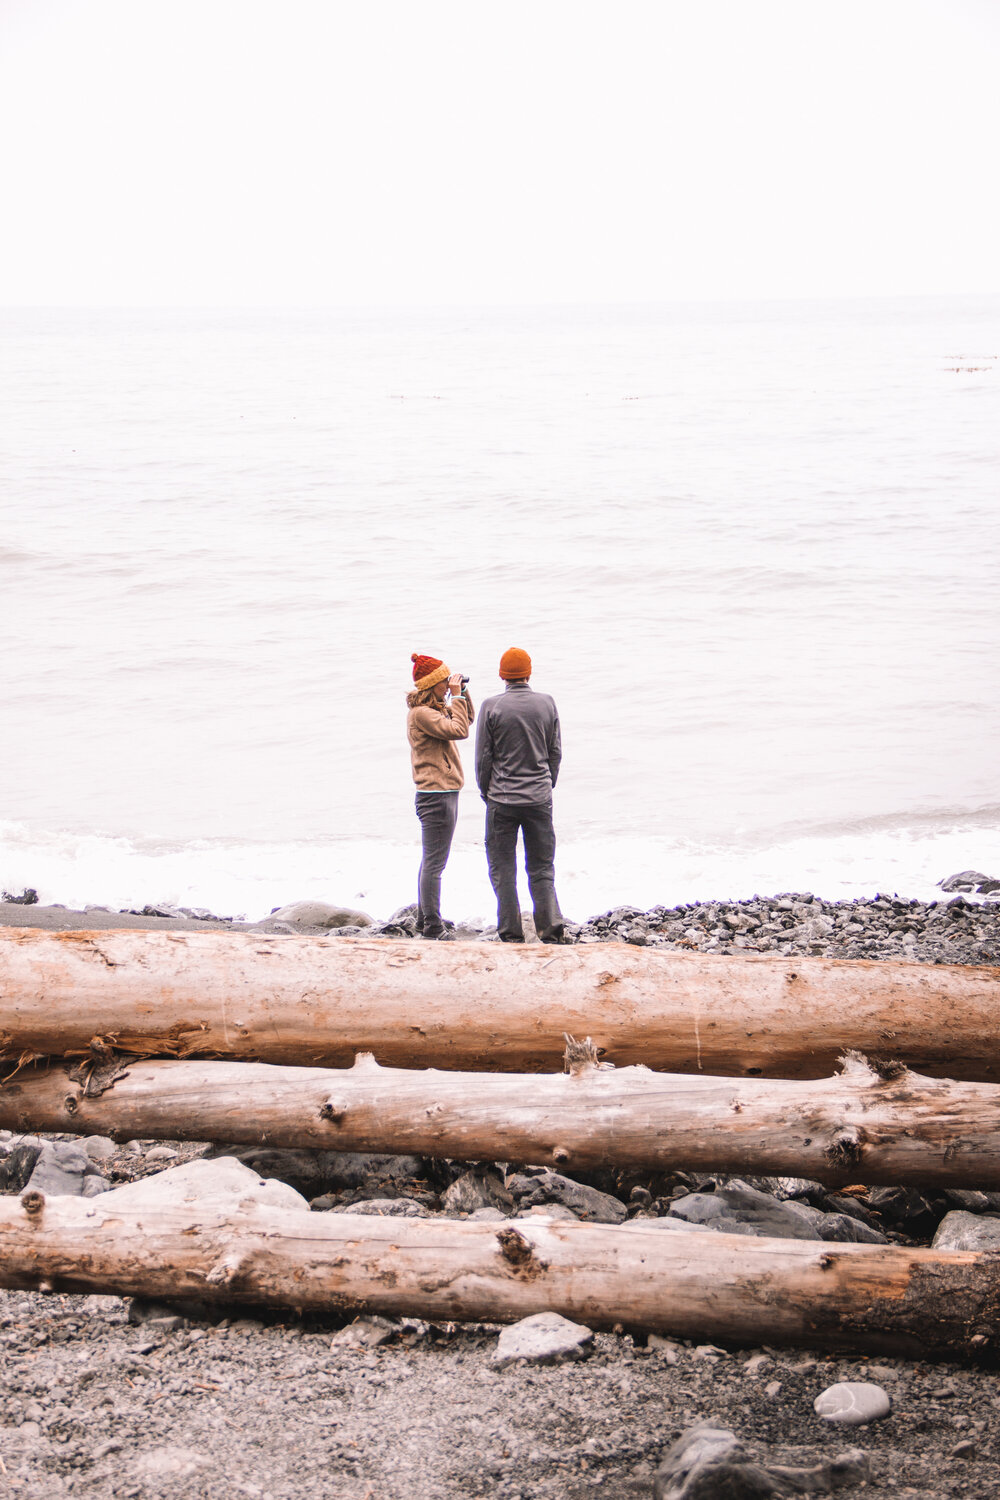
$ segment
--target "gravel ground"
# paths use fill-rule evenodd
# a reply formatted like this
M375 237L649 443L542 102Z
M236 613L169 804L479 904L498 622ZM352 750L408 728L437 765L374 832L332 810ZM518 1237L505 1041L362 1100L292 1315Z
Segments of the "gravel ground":
M722 954L737 953L801 954L847 959L888 959L938 963L1000 964L1000 899L958 893L929 904L888 894L849 902L824 901L809 893L787 893L771 898L755 897L747 901L700 903L672 908L657 907L646 913L626 906L590 919L578 931L577 941L624 941L638 945Z
M289 1500L331 1496L362 1500L447 1500L461 1496L533 1497L649 1497L655 1465L682 1429L707 1418L729 1426L765 1459L798 1465L834 1456L856 1443L870 1456L871 1484L840 1491L845 1497L873 1489L900 1496L1000 1495L999 1395L991 1372L951 1365L822 1357L804 1351L721 1351L662 1342L653 1351L636 1347L629 1336L598 1335L590 1358L559 1366L493 1368L495 1329L412 1326L378 1349L332 1343L332 1327L293 1319L264 1322L248 1317L168 1328L129 1322L121 1299L0 1294L3 1390L0 1412L0 1491L41 1500L65 1494L219 1500L242 1496ZM832 1427L813 1414L812 1401L822 1389L840 1380L876 1380L893 1399L890 1417L860 1429Z
M1000 1389L991 1370L951 1364L828 1356L804 1350L723 1350L653 1339L649 1348L627 1335L599 1334L587 1359L555 1366L493 1366L497 1329L401 1323L376 1330L247 1312L218 1321L176 1314L149 1320L158 1310L114 1298L0 1292L0 1495L162 1497L166 1500L303 1500L329 1496L358 1500L448 1500L454 1497L649 1497L657 1463L683 1429L705 1420L731 1427L760 1460L804 1466L860 1445L870 1458L870 1482L837 1491L847 1498L871 1490L902 1497L1000 1496ZM713 903L647 912L621 907L576 929L576 939L715 951L806 952L848 957L910 957L927 962L987 963L1000 961L1000 902L959 896L924 905L887 896L865 903L823 903L799 893L739 903ZM832 1383L873 1379L893 1401L890 1416L858 1430L830 1425L814 1415L813 1398ZM45 926L175 925L175 920L11 907L4 903L0 922ZM115 1181L151 1170L142 1153L115 1156L108 1169ZM161 1169L198 1150L184 1145Z

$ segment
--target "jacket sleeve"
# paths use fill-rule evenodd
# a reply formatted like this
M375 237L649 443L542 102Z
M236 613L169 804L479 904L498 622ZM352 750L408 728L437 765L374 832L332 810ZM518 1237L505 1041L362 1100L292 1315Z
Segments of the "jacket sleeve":
M557 780L562 758L561 733L558 714L553 704L553 715L548 737L548 760L552 786L555 787Z
M448 708L436 709L425 704L414 710L414 724L428 737L443 740L456 740L467 739L469 735L469 716L464 701L457 697Z
M488 714L481 714L478 724L476 746L476 777L477 785L483 800L487 800L492 773L493 757L492 728Z

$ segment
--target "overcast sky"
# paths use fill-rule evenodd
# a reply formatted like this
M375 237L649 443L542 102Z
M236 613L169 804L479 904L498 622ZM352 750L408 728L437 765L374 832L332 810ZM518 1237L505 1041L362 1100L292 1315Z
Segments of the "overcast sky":
M1000 4L992 0L397 0L0 0L0 304L318 304L668 300L689 298L995 292L999 289Z

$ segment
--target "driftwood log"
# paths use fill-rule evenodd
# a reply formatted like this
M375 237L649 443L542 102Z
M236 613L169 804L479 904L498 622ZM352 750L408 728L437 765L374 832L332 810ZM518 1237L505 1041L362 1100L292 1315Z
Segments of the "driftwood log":
M279 1211L260 1207L171 1205L116 1210L110 1199L50 1199L29 1190L19 1199L0 1199L0 1287L46 1291L197 1298L349 1313L357 1311L440 1320L507 1321L550 1309L598 1328L614 1327L738 1343L837 1345L922 1356L932 1350L961 1354L996 1352L1000 1338L1000 1253L954 1252L768 1239L631 1226L613 1227L541 1219L492 1224Z
M183 1057L208 1056L309 1065L346 1065L357 1052L371 1051L380 1062L397 1066L532 1071L561 1068L564 1033L590 1035L603 1054L618 1066L638 1063L673 1072L818 1078L831 1072L842 1053L854 1047L872 1057L895 1057L921 1072L999 1082L1000 968L661 953L625 945L546 946L261 936L257 934L126 930L52 933L30 929L0 930L0 1057L86 1055L94 1036L129 1054Z
M540 1076L404 1070L379 1067L369 1055L347 1071L207 1061L126 1061L102 1077L98 1066L24 1068L0 1088L0 1128L223 1142L550 1164L557 1169L608 1166L806 1177L836 1184L854 1182L1000 1188L1000 1086L930 1079L899 1068L876 1071L855 1053L846 1057L841 1075L818 1081L741 1080L655 1073L638 1066L618 1070L594 1066L582 1056L569 1073Z

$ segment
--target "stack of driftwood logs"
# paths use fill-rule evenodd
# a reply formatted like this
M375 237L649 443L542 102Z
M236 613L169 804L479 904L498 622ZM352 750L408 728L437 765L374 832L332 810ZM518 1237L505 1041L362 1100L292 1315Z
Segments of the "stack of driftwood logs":
M1000 1188L999 969L756 957L701 957L609 945L556 948L134 931L49 933L9 929L0 936L0 1128L249 1143L551 1165L564 1172L604 1165L808 1177L830 1184L880 1183ZM1000 1350L1000 1254L669 1232L641 1219L619 1227L533 1218L499 1223L282 1212L248 1203L115 1208L113 1198L47 1199L31 1191L0 1202L0 1286L187 1297L455 1320L503 1321L550 1309L591 1324L731 1341L846 1345L899 1352Z

